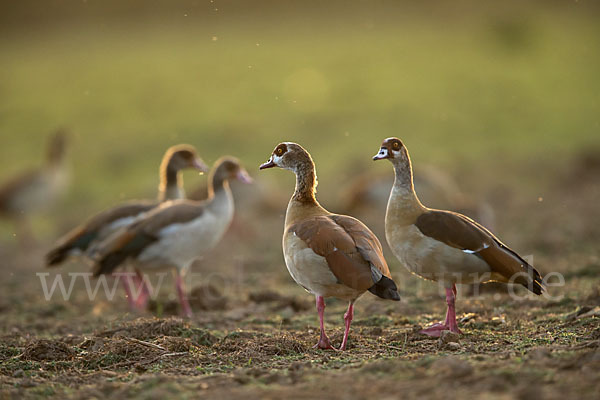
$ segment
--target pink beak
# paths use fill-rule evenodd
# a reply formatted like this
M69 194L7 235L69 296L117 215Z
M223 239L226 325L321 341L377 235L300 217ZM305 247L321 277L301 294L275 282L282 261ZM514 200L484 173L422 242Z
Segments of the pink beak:
M209 171L209 169L208 167L201 159L197 158L195 159L194 159L192 163L193 167L203 173L205 173Z
M237 173L237 179L244 183L249 184L253 183L253 180L246 170L242 169Z

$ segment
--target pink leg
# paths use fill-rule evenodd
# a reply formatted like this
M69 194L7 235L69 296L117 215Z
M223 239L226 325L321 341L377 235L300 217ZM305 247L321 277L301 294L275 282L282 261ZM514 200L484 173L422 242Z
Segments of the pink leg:
M147 306L148 301L150 294L147 286L143 276L140 271L136 269L136 275L134 278L134 284L136 285L138 296L136 300L136 307L140 310L145 310Z
M450 306L448 303L448 290L450 289L446 289L446 294L447 302L448 306L445 319L443 326L448 327L450 326L451 315L450 314ZM456 297L457 292L455 284L452 287L453 300L452 301L452 308L454 311L454 300ZM455 315L453 316L455 323L455 319Z
M342 351L346 349L346 346L350 329L350 326L353 319L353 313L354 315L353 306L353 302L350 302L347 311L344 315L345 325L345 330L343 340L341 345L339 349L340 350Z
M420 331L420 332L429 336L435 337L439 337L442 331L447 330L457 333L461 334L462 333L458 327L456 320L455 307L456 290L456 286L454 284L451 288L446 288L446 301L448 306L445 320L443 324L437 323L431 326Z
M184 283L181 275L177 274L176 279L176 287L179 299L180 304L182 308L182 314L186 317L191 318L193 314L186 295L185 290Z
M446 289L446 299L448 307L447 314L447 323L450 331L455 333L462 334L462 333L458 327L456 319L455 306L456 291L456 287L454 284L451 289Z
M316 305L319 317L320 323L320 338L317 344L312 348L329 349L334 349L331 345L329 339L325 333L324 324L324 314L325 304L324 300L322 296L316 296Z
M132 310L141 311L145 310L149 293L142 276L140 272L136 270L136 275L124 274L120 276L123 281L129 305Z
M131 310L136 310L136 303L133 298L132 292L130 284L129 277L124 275L120 275L118 278L119 280L120 278L123 283L124 289L126 294L126 298L128 302L129 306Z

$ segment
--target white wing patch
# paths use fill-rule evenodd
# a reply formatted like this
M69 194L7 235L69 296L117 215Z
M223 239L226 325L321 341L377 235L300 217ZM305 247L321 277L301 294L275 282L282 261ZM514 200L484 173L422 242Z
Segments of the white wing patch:
M490 246L487 244L486 243L483 247L477 250L475 250L463 249L462 251L469 254L473 254L488 248Z

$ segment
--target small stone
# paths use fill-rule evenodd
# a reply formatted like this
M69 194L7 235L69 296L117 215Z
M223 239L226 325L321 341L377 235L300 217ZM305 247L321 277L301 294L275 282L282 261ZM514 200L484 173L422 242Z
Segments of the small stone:
M477 318L477 314L473 313L469 313L465 315L460 319L461 324L462 323L467 323L476 319Z
M460 350L461 347L459 343L454 342L450 342L446 344L445 345L444 349L452 351L456 351Z
M19 370L14 371L12 376L16 378L19 378L24 376L24 371L21 369L17 369Z
M460 334L449 331L442 331L440 337L438 341L438 349L446 349L454 351L460 349L459 338L460 340Z
M457 333L446 330L442 331L439 339L440 343L444 343L454 342L458 343L461 336Z

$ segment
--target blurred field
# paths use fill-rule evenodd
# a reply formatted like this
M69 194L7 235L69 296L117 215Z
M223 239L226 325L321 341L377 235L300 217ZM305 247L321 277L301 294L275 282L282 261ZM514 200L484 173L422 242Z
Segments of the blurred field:
M58 21L6 27L0 39L2 75L0 82L0 154L6 175L38 160L40 140L58 125L68 127L74 134L72 165L76 166L73 191L64 209L84 214L122 197L153 196L158 159L167 146L178 141L194 143L209 162L226 153L237 155L254 168L280 140L296 140L305 144L319 162L322 181L335 180L350 165L369 158L381 139L395 134L406 140L416 158L451 168L470 167L482 159L489 163L558 158L560 164L574 149L600 143L598 114L600 29L597 24L598 8L591 3L547 6L473 7L467 3L455 10L438 3L430 9L361 1L349 8L341 1L328 6L306 3L303 7L264 1L253 7L232 2L203 2L154 15L94 17L83 3L64 2L77 15ZM322 193L334 197L327 188L334 185L321 185Z
M282 2L268 1L97 2L55 1L45 6L29 1L0 4L0 182L24 168L41 164L45 137L60 126L73 134L69 155L73 181L66 199L52 210L33 219L41 243L28 253L18 251L10 222L0 221L0 255L6 277L0 285L0 393L7 396L136 396L140 397L191 396L264 398L271 396L355 398L373 397L373 389L385 397L454 394L487 398L593 396L599 389L599 315L575 318L600 306L598 269L600 142L600 9L595 2L510 2L484 4L476 1L412 3L385 1ZM348 353L340 354L312 350L317 324L311 297L291 282L284 265L280 246L283 213L294 182L289 172L256 170L280 140L300 141L313 155L319 176L319 200L333 212L342 205L341 192L361 173L392 174L389 164L370 162L383 137L402 137L416 165L430 165L449 172L474 202L487 201L497 214L496 233L522 254L532 254L542 273L562 272L568 285L551 290L565 299L551 302L538 299L516 302L503 293L486 293L481 301L459 295L458 313L476 315L467 325L458 351L417 336L415 327L443 317L443 304L435 286L408 275L384 247L404 300L397 306L364 297L359 302ZM128 314L125 302L87 302L83 285L75 286L75 300L44 302L36 272L43 271L42 256L54 239L90 214L124 199L155 197L159 159L167 147L180 141L195 145L209 164L225 153L238 156L257 179L255 188L238 192L237 220L222 244L194 267L203 278L217 270L220 278L212 281L225 300L214 311L200 309L190 323L164 318L174 312L167 294L154 307L155 320ZM341 338L343 304L331 301L326 320L336 342ZM381 233L385 204L357 216L374 222L373 229ZM160 350L126 340L132 337L184 355L163 357ZM189 172L184 176L189 193L206 180ZM62 271L85 271L75 263ZM193 286L208 284L200 277Z

